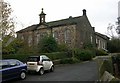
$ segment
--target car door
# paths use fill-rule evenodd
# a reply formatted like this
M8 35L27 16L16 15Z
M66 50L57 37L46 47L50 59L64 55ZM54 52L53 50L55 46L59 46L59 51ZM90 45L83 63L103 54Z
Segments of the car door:
M19 76L20 72L20 63L18 61L14 60L13 61L9 61L10 68L9 69L9 73L12 78L17 78Z
M50 68L50 60L47 56L43 56L42 59L44 70L49 70Z
M2 80L6 80L10 78L11 77L9 73L9 69L8 71L9 67L9 65L7 61L1 61L2 70L1 68L0 72L2 73Z

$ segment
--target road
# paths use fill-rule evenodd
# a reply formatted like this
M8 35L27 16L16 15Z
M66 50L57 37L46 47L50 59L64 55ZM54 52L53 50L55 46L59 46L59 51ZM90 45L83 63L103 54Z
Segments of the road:
M33 73L34 74L28 74L26 79L24 80L17 80L11 83L23 83L23 82L27 83L27 81L31 81L29 82L36 81L96 81L98 78L98 70L97 63L93 61L88 61L90 62L85 62L74 64L63 65L57 66L56 65L55 70L54 72L46 73L45 74L41 76L37 74Z

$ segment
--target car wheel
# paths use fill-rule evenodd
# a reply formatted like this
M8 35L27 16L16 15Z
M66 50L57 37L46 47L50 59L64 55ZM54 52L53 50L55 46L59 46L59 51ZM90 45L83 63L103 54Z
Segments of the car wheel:
M50 70L50 72L53 72L54 70L54 66L52 66Z
M39 71L39 74L42 75L44 74L44 69L42 67Z
M26 78L26 74L23 70L20 74L20 79L24 80Z

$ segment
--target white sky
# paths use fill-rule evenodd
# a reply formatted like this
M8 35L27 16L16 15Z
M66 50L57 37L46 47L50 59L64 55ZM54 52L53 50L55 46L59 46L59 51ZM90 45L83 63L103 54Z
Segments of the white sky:
M82 10L85 9L87 10L87 15L90 22L93 27L95 27L95 31L105 34L106 34L107 28L109 23L115 24L116 20L117 22L118 12L118 1L120 0L7 0L11 5L13 12L13 16L17 18L15 19L17 22L18 23L16 28L15 30L17 31L27 27L33 24L38 24L39 22L39 16L38 16L41 12L41 8L44 8L44 13L46 13L46 22L58 20L68 18L70 16L74 17L83 15L82 14Z

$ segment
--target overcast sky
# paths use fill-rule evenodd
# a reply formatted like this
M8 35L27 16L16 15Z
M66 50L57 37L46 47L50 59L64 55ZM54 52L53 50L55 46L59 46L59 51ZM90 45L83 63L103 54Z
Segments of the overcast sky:
M18 25L17 25L15 30L17 31L27 27L33 24L38 24L39 22L39 14L41 13L41 9L44 8L44 13L46 13L46 22L59 20L62 19L68 18L70 16L74 17L83 15L82 14L82 10L85 9L86 9L88 18L92 26L95 27L95 31L105 34L106 34L107 28L109 23L115 24L116 20L117 22L118 12L118 1L120 1L120 0L7 0L11 5L11 7L13 11L13 16L17 18L15 20L17 21Z

